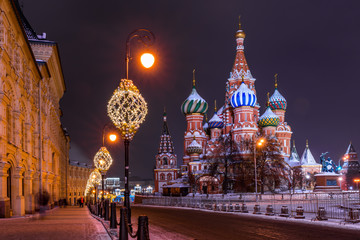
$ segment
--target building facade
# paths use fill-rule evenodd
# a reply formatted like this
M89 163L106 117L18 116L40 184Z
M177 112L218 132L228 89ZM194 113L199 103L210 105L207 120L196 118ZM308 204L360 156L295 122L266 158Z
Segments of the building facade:
M33 213L38 207L35 199L41 188L50 194L50 204L55 204L61 198L66 198L66 177L70 139L60 122L61 114L59 102L65 92L65 88L58 48L55 42L46 40L44 35L40 36L36 34L23 14L17 0L2 0L0 4L0 133L0 217L22 216L26 213Z
M70 161L69 163L67 179L67 203L70 205L76 205L77 203L77 199L84 197L85 199L85 191L88 179L89 179L90 174L94 169L94 167L85 163L81 163L76 161Z

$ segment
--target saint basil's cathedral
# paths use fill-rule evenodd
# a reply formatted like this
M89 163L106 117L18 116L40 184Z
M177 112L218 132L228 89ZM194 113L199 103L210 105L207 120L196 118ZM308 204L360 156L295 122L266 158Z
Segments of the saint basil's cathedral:
M260 106L257 100L255 85L255 79L252 75L246 60L244 52L244 44L245 34L239 23L239 28L235 35L236 41L236 51L235 60L230 75L226 83L225 102L219 110L215 109L213 116L203 124L205 115L208 110L208 104L197 92L195 84L195 69L193 73L193 86L190 94L181 106L181 111L185 115L187 126L184 136L184 149L183 163L179 170L177 166L177 157L174 153L174 149L167 123L166 113L164 113L163 130L156 160L155 178L155 192L169 194L170 188L186 189L190 187L188 176L196 176L202 192L214 193L221 192L221 187L222 177L213 177L208 175L209 163L208 158L212 155L218 144L219 136L231 136L233 142L239 144L244 140L256 141L260 136L264 136L276 138L280 145L280 155L291 166L301 166L304 173L321 172L321 164L316 163L307 144L304 154L299 158L295 146L290 150L292 132L290 127L285 120L285 114L287 107L287 102L278 89L276 75L275 76L275 89L272 95L268 100L267 107L264 113L260 115ZM249 158L252 153L248 151L239 151L240 157ZM205 185L207 189L203 190Z

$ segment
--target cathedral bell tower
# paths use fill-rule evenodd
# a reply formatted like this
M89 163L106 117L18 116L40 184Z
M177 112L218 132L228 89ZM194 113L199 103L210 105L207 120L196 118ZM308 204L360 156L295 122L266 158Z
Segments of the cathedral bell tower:
M187 166L191 159L187 151L188 146L192 143L195 138L197 143L201 145L203 149L205 149L207 138L206 134L203 128L203 123L204 115L208 109L208 105L206 101L197 93L195 86L195 68L193 71L193 85L192 90L189 96L183 103L181 107L181 112L185 115L187 123L187 128L184 135L184 153L182 171L187 170Z
M156 169L154 170L155 178L155 192L159 192L162 193L162 186L168 182L177 178L178 178L178 174L179 170L177 167L177 157L174 152L174 148L172 140L168 129L166 112L164 110L163 119L163 125L162 134L160 138L160 143L158 153L155 158L156 158Z

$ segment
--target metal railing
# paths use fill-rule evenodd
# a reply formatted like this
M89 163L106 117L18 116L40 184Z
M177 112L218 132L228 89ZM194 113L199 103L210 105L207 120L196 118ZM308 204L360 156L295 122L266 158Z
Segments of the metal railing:
M239 212L243 211L244 206L249 212L264 213L271 216L270 212L281 216L294 217L298 215L297 211L302 211L306 218L321 220L332 219L338 219L344 221L356 222L360 221L359 215L360 207L360 200L358 190L353 192L331 193L322 193L268 194L259 194L257 203L256 200L256 195L246 193L242 194L224 195L215 195L188 197L152 197L142 200L142 204L147 205L172 206L177 207L186 207L213 210L216 211ZM283 211L287 211L289 214L282 214ZM298 206L302 206L301 210L299 210Z

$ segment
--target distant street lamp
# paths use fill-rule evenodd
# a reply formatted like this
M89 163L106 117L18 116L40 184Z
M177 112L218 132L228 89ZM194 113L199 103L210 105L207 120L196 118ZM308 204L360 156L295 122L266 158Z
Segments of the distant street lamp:
M119 130L124 141L125 159L125 184L124 205L127 211L127 218L131 227L130 191L129 190L129 146L130 142L139 128L141 123L144 121L148 111L146 102L140 93L138 89L128 77L129 73L129 63L131 59L130 52L130 43L132 39L136 39L146 46L151 46L155 39L154 34L150 31L146 29L137 29L129 34L126 43L126 79L121 79L120 84L113 94L108 103L107 109L108 115L114 124ZM141 61L144 67L148 68L152 66L155 60L154 56L146 52L141 58Z
M106 173L110 167L113 161L113 160L110 154L106 148L105 146L104 146L99 149L99 151L95 154L94 161L95 168L98 169L101 174L102 190L102 195L101 200L103 203L104 197L104 177Z
M259 146L257 147L262 147L265 141L265 139L263 138L261 138L256 141L254 141L254 166L255 182L255 188L256 198L256 202L258 202L258 198L257 181L257 169L256 152L256 147Z
M90 184L91 183L94 187L95 191L95 204L97 200L96 190L96 186L100 184L101 180L101 175L98 169L94 169L91 173L89 177Z
M359 201L360 199L360 192L359 185L360 179L358 178L357 178L353 180L356 184L357 182L357 186L359 194Z
M339 179L340 188L342 191L342 182L343 178L341 177L337 178Z

